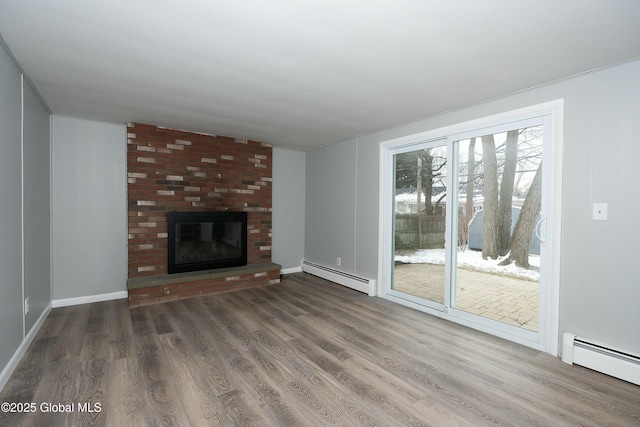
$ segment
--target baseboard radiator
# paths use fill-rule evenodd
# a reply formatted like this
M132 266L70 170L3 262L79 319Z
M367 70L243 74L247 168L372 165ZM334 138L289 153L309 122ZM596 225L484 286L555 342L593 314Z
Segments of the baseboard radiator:
M629 352L619 350L602 344L597 342L579 337L574 334L567 332L563 334L562 359L566 363L580 365L635 384L640 386L640 355L636 355Z
M376 296L376 281L340 271L329 267L328 267L304 260L302 262L302 271L306 272L339 284L367 294L370 296Z

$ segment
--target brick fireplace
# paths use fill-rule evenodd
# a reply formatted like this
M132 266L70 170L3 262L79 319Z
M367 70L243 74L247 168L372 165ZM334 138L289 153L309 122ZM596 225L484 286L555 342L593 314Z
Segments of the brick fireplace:
M271 263L272 171L272 145L255 141L167 129L145 124L128 123L127 161L128 183L128 275L129 305L133 306L275 283L279 282L279 265ZM211 211L247 212L247 266L228 268L187 273L167 274L167 213L173 211L203 212Z

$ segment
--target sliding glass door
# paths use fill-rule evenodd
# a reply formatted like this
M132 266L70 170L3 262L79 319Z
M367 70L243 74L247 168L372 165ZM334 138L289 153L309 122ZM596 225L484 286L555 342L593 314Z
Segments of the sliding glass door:
M412 141L406 137L385 151L387 179L386 206L391 212L384 248L388 285L383 286L383 297L539 348L546 342L546 323L549 306L549 284L544 273L550 256L547 237L548 227L546 219L550 209L549 198L545 191L552 177L551 169L543 165L550 139L549 117L543 115L447 134L439 138Z
M392 288L394 295L441 310L445 307L446 275L444 257L446 222L446 190L448 149L446 140L438 140L410 147L410 151L400 151L394 154L394 255L393 260L394 264Z
M541 241L536 226L541 226L541 215L543 139L543 125L535 124L453 141L457 177L452 192L457 203L453 220L457 240L456 248L452 244L451 308L522 329L519 333L538 330L540 303L540 259Z

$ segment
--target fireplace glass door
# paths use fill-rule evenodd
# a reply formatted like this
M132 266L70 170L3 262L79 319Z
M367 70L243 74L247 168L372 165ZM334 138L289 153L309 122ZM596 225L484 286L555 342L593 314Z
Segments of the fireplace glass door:
M170 212L168 216L168 269L170 274L175 273L246 265L247 261L247 214L243 212Z

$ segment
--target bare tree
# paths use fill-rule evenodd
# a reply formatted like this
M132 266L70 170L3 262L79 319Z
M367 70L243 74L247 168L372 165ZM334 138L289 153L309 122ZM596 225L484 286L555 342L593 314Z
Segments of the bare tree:
M497 164L496 151L494 135L486 135L481 137L483 152L484 174L484 212L483 235L482 258L485 259L490 258L497 259L499 255L499 249L497 232L498 226L498 195Z
M441 170L444 166L439 164L434 164L434 159L430 149L425 150L420 150L396 155L396 189L416 187L420 198L418 202L418 212L425 211L428 215L432 210L431 195L434 182L438 182L442 179ZM421 200L424 193L424 204Z
M433 162L433 157L431 154L430 150L425 150L425 152L421 153L419 157L421 160L419 164L420 172L420 176L419 174L420 181L424 183L425 205L425 211L428 216L433 211L431 197L433 190L433 179L440 176L436 173L434 177Z
M520 131L518 129L507 132L505 147L505 157L500 186L500 194L497 218L498 226L497 230L498 236L498 249L501 256L507 254L511 238L512 208L512 199L516 172L518 148L517 144Z
M529 268L529 250L534 229L541 207L542 185L542 162L540 162L537 170L526 197L516 224L510 245L508 256L498 265L508 265L513 261L518 267Z
M473 213L474 200L473 199L475 187L475 146L476 138L471 138L470 141L468 151L468 174L466 188L466 219L467 225L471 220Z
M473 216L475 181L475 171L476 167L475 156L475 148L476 138L471 138L469 143L468 150L467 172L466 189L466 194L465 211L464 216L459 216L458 221L458 245L462 247L468 244L469 226L471 220Z

